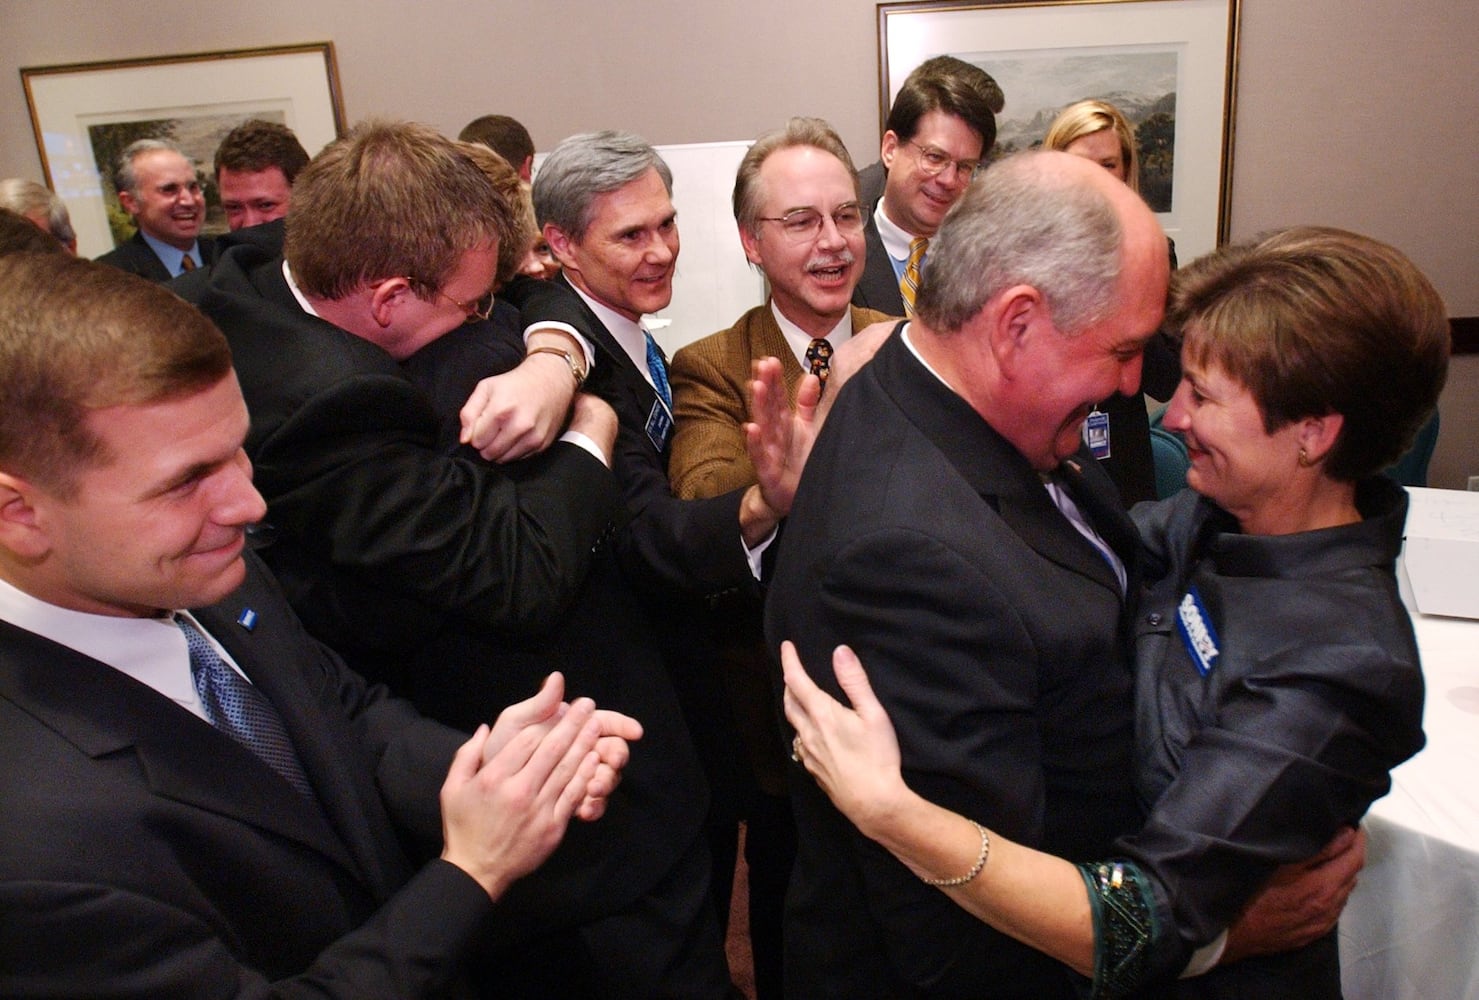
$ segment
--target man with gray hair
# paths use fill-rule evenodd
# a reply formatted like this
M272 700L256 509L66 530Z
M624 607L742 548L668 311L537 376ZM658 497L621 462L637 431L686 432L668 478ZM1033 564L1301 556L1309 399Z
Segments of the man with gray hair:
M1127 618L1138 583L1135 534L1106 475L1082 448L1079 427L1095 400L1138 386L1141 350L1161 321L1169 273L1163 234L1144 203L1103 171L1059 154L1035 153L1003 160L969 189L938 231L912 320L887 341L839 398L816 442L786 533L807 543L783 546L765 608L769 647L790 638L826 689L840 694L826 665L840 642L857 648L896 727L907 781L921 793L1043 849L1068 857L1104 857L1114 837L1139 821L1130 786L1132 718ZM787 995L799 997L1064 997L1077 995L1068 970L988 928L852 828L799 766L792 769L799 852L786 909Z
M159 139L141 139L129 145L120 155L114 179L120 205L132 217L137 228L133 237L96 260L160 283L215 262L216 252L213 239L201 235L206 205L196 167L175 143Z
M758 467L754 480L705 499L678 500L668 488L674 422L666 359L641 319L668 306L680 243L669 167L649 144L631 133L607 131L569 137L549 153L533 184L533 204L546 239L564 271L552 284L568 291L566 320L592 343L596 356L586 388L610 402L620 423L612 462L633 517L614 540L626 580L653 622L714 796L709 822L711 846L732 852L737 784L744 779L734 725L705 631L694 626L709 598L757 588L759 560L789 506L804 448L791 450L800 436L777 445L785 459ZM784 407L786 395L778 361L771 364L768 398Z
M35 182L19 178L8 178L0 181L0 206L27 219L43 231L54 237L72 253L76 253L76 235L65 203L51 190Z

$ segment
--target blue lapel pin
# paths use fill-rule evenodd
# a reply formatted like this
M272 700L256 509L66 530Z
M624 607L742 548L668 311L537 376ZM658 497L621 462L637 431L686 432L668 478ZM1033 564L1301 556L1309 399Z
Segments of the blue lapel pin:
M258 616L256 612L248 607L243 609L236 620L237 624L249 632L253 631L257 622Z

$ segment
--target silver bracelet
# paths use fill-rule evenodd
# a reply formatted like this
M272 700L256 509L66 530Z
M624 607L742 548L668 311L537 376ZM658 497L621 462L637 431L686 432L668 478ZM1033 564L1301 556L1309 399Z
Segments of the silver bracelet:
M971 821L976 828L980 835L981 841L978 857L969 872L962 876L944 879L937 879L921 878L926 885L946 888L964 885L974 880L985 867L990 851L990 840L988 830L978 822Z

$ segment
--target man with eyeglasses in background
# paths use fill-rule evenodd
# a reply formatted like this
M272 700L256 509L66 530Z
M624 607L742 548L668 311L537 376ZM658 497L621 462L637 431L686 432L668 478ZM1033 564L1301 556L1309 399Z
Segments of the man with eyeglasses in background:
M857 176L845 146L830 125L817 118L793 118L783 127L761 136L748 150L739 167L733 195L734 212L746 258L766 275L770 300L749 310L731 327L685 347L675 355L671 371L676 429L669 471L674 494L683 499L709 498L756 483L756 474L747 454L745 433L753 362L778 357L789 404L794 405L802 379L810 372L824 378L830 374L833 351L866 326L890 319L882 313L850 306L849 300L864 267L864 209L860 206ZM717 644L716 660L735 719L741 744L734 752L744 763L740 812L746 823L750 931L758 1000L781 997L781 920L785 890L795 852L795 831L786 790L786 763L760 620L759 596L740 592L710 605L709 616ZM726 913L734 859L726 867L716 853L715 885Z
M991 76L979 68L954 57L940 55L921 64L906 79L891 106L881 144L882 195L874 205L869 196L868 175L878 172L877 164L864 171L864 204L867 213L865 270L853 294L853 304L898 316L913 316L913 296L929 245L946 212L962 195L993 146L996 135L995 113L1003 107L1002 91Z

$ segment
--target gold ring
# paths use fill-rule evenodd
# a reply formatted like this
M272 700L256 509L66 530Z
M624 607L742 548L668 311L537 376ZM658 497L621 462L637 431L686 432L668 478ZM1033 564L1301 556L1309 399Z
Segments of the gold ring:
M798 734L793 737L791 752L791 757L794 762L800 763L802 759L802 745L801 738Z

